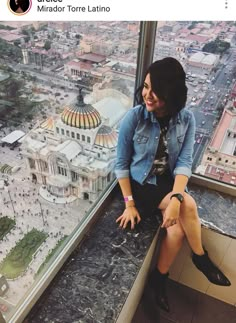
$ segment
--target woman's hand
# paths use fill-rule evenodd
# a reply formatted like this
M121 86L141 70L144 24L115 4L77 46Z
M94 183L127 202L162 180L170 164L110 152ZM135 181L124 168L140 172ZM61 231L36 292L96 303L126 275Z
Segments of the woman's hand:
M180 207L180 203L178 200L172 199L171 198L170 202L165 210L163 217L163 222L161 227L164 228L164 227L167 228L177 223L178 219L179 219Z
M118 226L124 229L126 228L128 223L131 222L131 229L134 229L135 225L141 221L141 218L138 211L137 210L135 206L130 206L125 209L123 213L116 221L117 224L120 220L120 225Z

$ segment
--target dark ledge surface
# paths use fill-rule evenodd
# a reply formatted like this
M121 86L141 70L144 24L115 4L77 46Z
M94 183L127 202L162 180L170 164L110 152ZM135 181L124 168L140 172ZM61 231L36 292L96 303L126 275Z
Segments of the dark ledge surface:
M116 321L130 291L159 225L156 217L148 218L142 220L135 230L128 229L124 230L120 229L115 222L116 218L122 214L124 205L122 198L118 196L111 201L109 206L93 227L82 243L72 254L66 263L31 311L24 323L32 323L54 322L67 323L111 323Z
M123 202L121 197L118 193L81 244L72 254L61 270L36 304L24 322L29 323L57 322L64 323L111 323L116 321L130 291L159 225L156 217L148 218L143 218L135 230L120 230L114 220L123 212ZM235 210L236 198L191 184L188 189L197 202L202 224L221 233L231 236L236 237L236 214Z
M201 223L205 226L217 231L220 233L236 238L236 197L229 196L229 195L212 190L206 188L191 184L189 187L189 192L194 198L198 206L199 215L201 219Z

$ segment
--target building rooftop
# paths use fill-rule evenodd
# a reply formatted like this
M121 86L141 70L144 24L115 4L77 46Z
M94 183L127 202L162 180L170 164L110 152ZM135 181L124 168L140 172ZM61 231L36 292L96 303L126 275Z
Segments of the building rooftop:
M82 55L76 56L81 60L85 60L90 61L94 63L99 63L103 62L106 58L106 56L98 54L92 53L87 53Z
M0 38L9 42L12 42L19 39L24 38L24 36L22 35L16 34L18 33L9 32L9 30L1 30L0 33Z
M93 105L95 108L104 118L109 119L109 126L114 126L123 116L126 111L126 109L124 105L122 105L121 101L117 99L110 97L106 97L94 104ZM115 110L115 114L114 112Z
M202 52L196 52L198 53L194 53L189 59L189 62L193 62L200 63L207 65L213 65L216 61L217 59L217 55L211 54L206 54Z
M77 68L84 71L90 71L93 67L91 63L92 62L87 62L87 63L73 60L69 62L65 65Z
M65 155L66 159L70 161L76 157L82 150L82 148L76 141L68 140L57 146L55 151L57 151L64 155Z
M227 135L228 130L230 130L235 131L236 123L236 113L232 110L228 109L224 109L219 123L216 129L211 142L209 146L221 152L226 154L233 155L236 143L235 138L231 138L231 137Z
M232 185L236 185L236 171L224 171L226 170L222 167L209 164L208 164L205 170L205 176L208 176L217 180L232 184Z
M25 135L25 132L24 132L20 130L16 130L12 132L0 140L3 142L10 144L12 144L21 138Z

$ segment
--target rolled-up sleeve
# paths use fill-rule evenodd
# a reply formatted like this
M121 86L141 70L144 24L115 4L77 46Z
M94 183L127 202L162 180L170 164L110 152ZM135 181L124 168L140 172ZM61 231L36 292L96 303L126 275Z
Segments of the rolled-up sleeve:
M133 108L126 113L126 114L121 122L121 124L119 130L116 161L115 170L115 174L117 178L118 179L122 178L129 177L130 173L130 164L132 159L133 151L133 137L135 130L137 122L137 117Z
M178 157L177 160L174 171L174 175L185 175L188 177L190 177L192 173L193 153L195 134L196 128L196 124L194 116L192 112L188 112L190 113L189 122L188 128L186 132L182 148Z

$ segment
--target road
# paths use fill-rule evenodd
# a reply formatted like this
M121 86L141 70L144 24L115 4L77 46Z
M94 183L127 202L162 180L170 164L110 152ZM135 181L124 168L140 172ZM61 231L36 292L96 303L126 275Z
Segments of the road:
M69 90L73 90L77 92L78 94L78 88L82 86L84 94L85 93L91 93L91 87L82 82L77 81L73 83L73 81L69 81L68 79L64 79L61 75L59 75L54 72L47 71L36 69L35 67L28 65L20 64L12 65L8 64L14 71L27 73L37 78L37 81L47 85L67 88Z
M193 169L200 163L203 153L214 132L215 127L217 124L222 112L222 108L226 105L227 101L235 81L234 77L232 73L234 64L236 66L236 48L232 47L230 50L229 54L223 57L223 63L221 63L221 67L216 73L216 74L211 76L211 80L214 76L214 79L209 83L208 88L200 102L196 105L190 108L193 112L196 120L196 134L195 139L194 152L193 156L194 158Z

